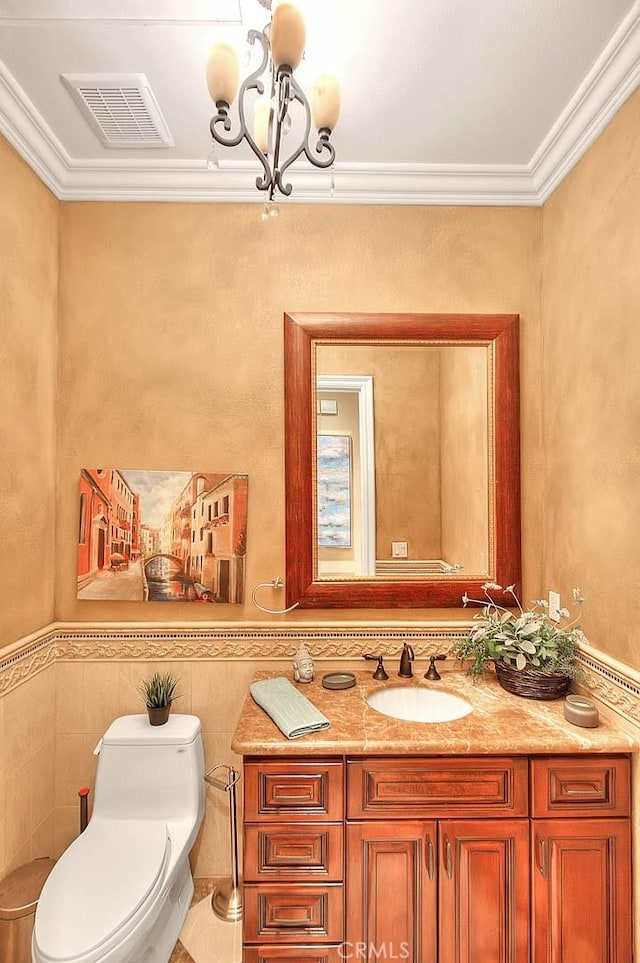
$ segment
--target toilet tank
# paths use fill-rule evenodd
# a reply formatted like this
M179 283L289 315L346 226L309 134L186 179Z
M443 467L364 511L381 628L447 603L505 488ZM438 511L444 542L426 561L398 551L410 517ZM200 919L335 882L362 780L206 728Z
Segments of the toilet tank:
M172 714L165 726L151 726L146 715L130 715L117 718L105 733L100 745L93 811L93 817L186 820L199 824L204 811L204 759L200 720L194 715Z

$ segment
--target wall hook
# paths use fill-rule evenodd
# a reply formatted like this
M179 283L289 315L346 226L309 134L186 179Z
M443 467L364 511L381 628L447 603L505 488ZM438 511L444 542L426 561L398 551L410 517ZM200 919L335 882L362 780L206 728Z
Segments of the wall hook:
M270 587L280 589L284 588L284 581L281 577L277 576L270 581L260 583L253 589L251 598L254 605L263 612L270 614L284 614L291 611L299 606L299 602L295 602L289 607L281 609L274 609L268 608L262 605L257 601L256 596L259 589L263 587Z

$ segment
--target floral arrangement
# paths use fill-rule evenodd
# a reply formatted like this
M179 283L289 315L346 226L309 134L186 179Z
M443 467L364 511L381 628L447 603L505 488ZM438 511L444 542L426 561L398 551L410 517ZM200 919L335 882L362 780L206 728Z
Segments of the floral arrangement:
M470 661L469 672L475 678L479 677L490 662L501 662L518 670L532 669L542 673L579 678L581 673L576 661L578 643L586 638L577 625L578 618L564 624L550 620L548 613L548 604L545 600L535 599L530 610L524 610L516 594L514 585L507 586L504 591L512 596L519 611L514 612L497 603L491 596L491 591L502 591L502 587L495 582L487 582L482 586L486 599L480 600L471 598L466 594L462 596L463 605L474 604L483 605L482 611L473 616L478 625L471 630L467 638L454 644L452 651L457 658ZM574 603L581 605L584 599L579 589L573 588ZM559 610L560 620L570 618L570 612L564 608Z

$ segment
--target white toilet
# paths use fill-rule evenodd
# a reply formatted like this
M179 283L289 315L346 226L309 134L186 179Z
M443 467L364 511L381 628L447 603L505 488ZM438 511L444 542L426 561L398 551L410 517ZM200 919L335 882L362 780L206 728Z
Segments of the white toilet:
M37 906L32 946L33 963L168 963L191 901L193 885L188 856L202 821L204 810L204 762L200 721L196 716L172 714L167 725L151 727L145 714L116 718L101 740L93 812L89 825L60 858L46 882Z

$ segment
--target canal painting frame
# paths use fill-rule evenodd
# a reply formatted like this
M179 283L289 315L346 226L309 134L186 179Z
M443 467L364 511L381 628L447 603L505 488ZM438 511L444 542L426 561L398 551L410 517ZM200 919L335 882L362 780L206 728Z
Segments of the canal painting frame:
M80 472L80 483L77 536L77 598L81 600L152 601L243 604L245 599L246 539L248 492L248 474L241 472L207 472L138 470L114 468L83 468Z

